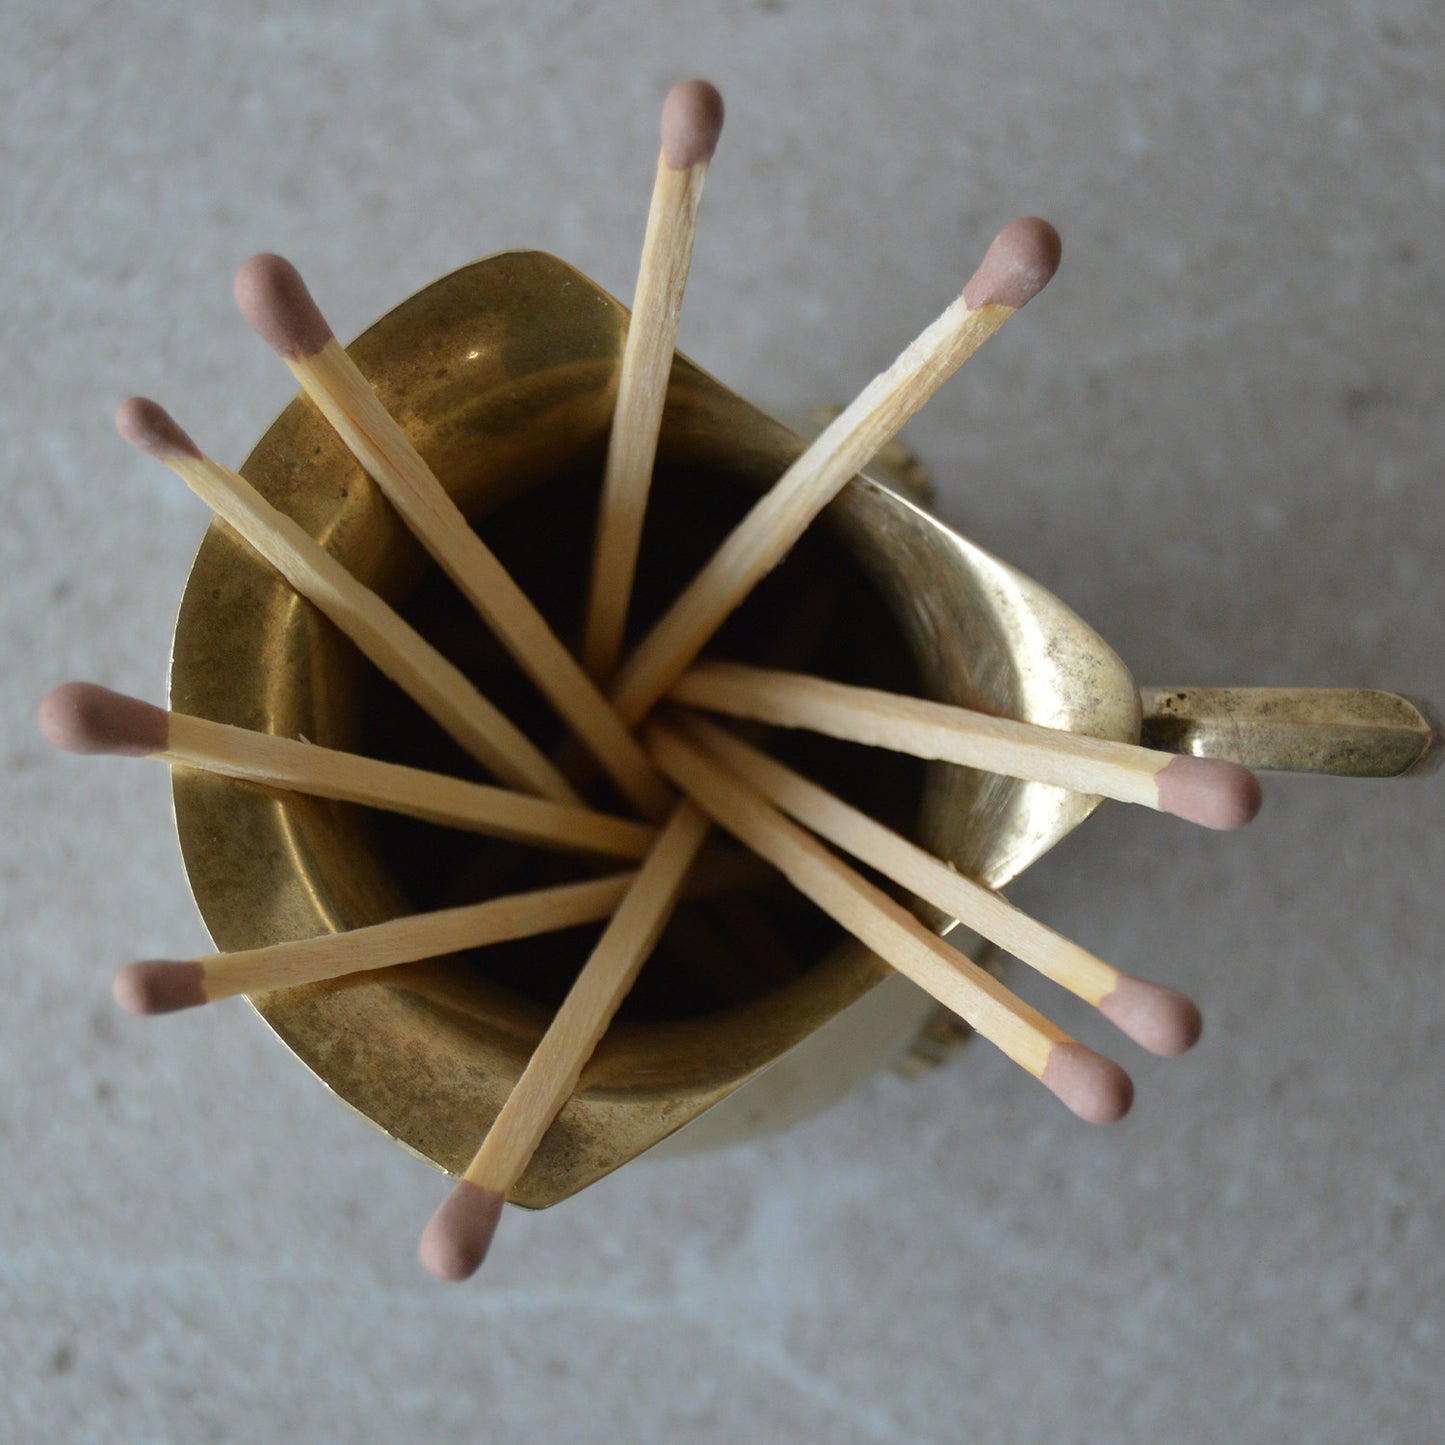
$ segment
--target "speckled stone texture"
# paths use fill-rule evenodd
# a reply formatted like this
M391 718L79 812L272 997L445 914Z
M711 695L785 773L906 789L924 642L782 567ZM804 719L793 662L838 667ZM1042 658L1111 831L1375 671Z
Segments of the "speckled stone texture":
M1445 784L1274 780L1257 823L1233 836L1110 805L1019 882L1013 898L1110 960L1198 997L1206 1036L1184 1060L1152 1060L1043 986L1028 996L1135 1072L1135 1114L1111 1131L1082 1124L983 1044L914 1082L887 1075L792 1135L720 1155L635 1165L546 1215L509 1212L483 1276L458 1288L427 1279L413 1250L446 1184L335 1105L238 1001L163 1021L122 1017L108 995L115 964L206 948L180 869L161 768L50 754L32 722L42 692L75 676L162 701L172 615L206 515L167 471L118 442L110 412L130 392L155 394L210 453L235 464L295 388L232 309L232 269L263 248L295 259L341 337L472 256L512 245L551 249L621 296L631 294L667 86L694 73L720 85L729 121L709 177L680 344L703 365L768 408L847 400L955 295L998 227L1017 214L1047 215L1065 237L1059 278L926 409L910 437L940 474L942 514L1075 605L1147 683L1376 685L1445 699L1444 410L1445 19L1434 0L1326 0L1311 6L836 0L598 3L42 4L3 0L0 68L3 763L4 997L0 1015L0 1440L51 1445L610 1441L952 1445L956 1442L1435 1442L1442 1416L1442 1286Z

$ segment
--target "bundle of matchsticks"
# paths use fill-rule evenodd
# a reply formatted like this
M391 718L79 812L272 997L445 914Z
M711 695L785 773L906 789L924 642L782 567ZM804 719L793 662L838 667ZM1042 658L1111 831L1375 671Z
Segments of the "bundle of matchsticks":
M115 977L116 1000L135 1014L164 1013L238 994L287 988L605 920L600 938L461 1179L421 1234L420 1259L440 1279L465 1279L483 1262L502 1209L666 925L713 826L730 833L851 934L970 1024L1087 1121L1112 1122L1129 1109L1133 1085L1120 1067L1061 1031L843 860L849 855L1091 1003L1135 1043L1164 1056L1187 1050L1201 1030L1198 1009L1178 992L1122 973L701 713L797 729L1136 803L1220 829L1247 823L1260 802L1255 776L1235 764L1168 754L808 676L699 657L714 632L834 498L962 363L1048 282L1059 261L1059 237L1045 221L1024 218L1001 231L958 298L857 397L757 502L632 653L623 659L623 637L704 178L722 127L722 102L712 85L690 80L670 91L662 112L662 142L603 476L593 566L579 657L564 645L459 510L333 334L293 266L266 254L242 265L235 292L246 321L270 344L426 549L532 679L636 815L623 818L590 808L579 783L496 709L458 668L236 473L207 456L157 403L132 398L116 414L121 436L167 465L303 596L309 599L497 780L484 785L169 711L86 682L62 685L41 703L41 724L53 744L72 751L143 756L260 785L357 803L541 847L624 861L630 870L243 952L129 964Z

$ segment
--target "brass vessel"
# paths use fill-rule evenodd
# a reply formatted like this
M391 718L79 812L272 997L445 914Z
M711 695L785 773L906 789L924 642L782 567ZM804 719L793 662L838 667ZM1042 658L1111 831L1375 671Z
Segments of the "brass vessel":
M1439 729L1429 712L1391 694L1147 690L1143 695L1108 644L1043 588L941 525L904 492L859 477L718 642L722 654L765 656L769 619L782 619L803 651L788 663L1070 729L1269 766L1386 775L1437 760ZM560 630L571 638L628 313L577 271L540 252L491 256L433 284L378 321L348 349L451 493ZM738 898L685 906L512 1197L531 1208L558 1202L657 1143L765 1073L890 976L883 963L840 941L785 892L766 882ZM252 998L270 1027L336 1095L401 1145L450 1173L462 1170L515 1080L592 936L567 936ZM326 802L177 770L173 784L177 829L192 891L217 948L230 950L369 924L401 913L557 881L559 867L507 847ZM179 609L170 683L172 708L266 731L474 775L466 760L222 522L213 522L201 545ZM456 658L504 710L548 736L555 723L476 620L439 580L421 550L307 399L296 398L261 439L242 470L256 487ZM673 370L660 446L640 613L659 609L753 499L802 449L803 441L679 356ZM1099 800L950 766L879 761L873 800L902 799L894 821L974 878L1002 887L1088 816ZM842 745L818 744L809 764L843 790L869 786Z

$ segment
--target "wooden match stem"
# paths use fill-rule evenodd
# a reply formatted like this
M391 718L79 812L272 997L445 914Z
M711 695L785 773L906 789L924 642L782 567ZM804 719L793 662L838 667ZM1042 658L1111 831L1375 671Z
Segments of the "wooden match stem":
M901 906L832 854L823 844L786 818L745 781L664 726L651 724L647 734L650 749L662 770L718 824L778 868L791 884L878 955L967 1022L1035 1077L1042 1078L1056 1045L1073 1042L1062 1030L1015 996L996 979L931 932Z
M295 377L352 453L374 479L422 544L493 630L526 673L584 741L617 787L646 816L660 821L674 796L617 714L486 544L479 538L398 423L384 407L345 350L333 337L314 355L286 359Z
M665 927L680 894L689 869L709 831L708 817L687 801L678 804L625 895L461 1180L498 1195L505 1195L523 1173L549 1127L575 1089L582 1070Z
M659 157L633 305L618 381L618 390L603 479L599 517L581 653L583 666L598 685L604 687L616 668L622 646L680 314L692 254L697 215L707 168L706 162L674 170L663 151Z
M638 875L637 870L502 897L459 907L410 915L356 929L176 962L168 961L134 964L123 970L165 970L160 991L170 998L169 1007L183 1007L233 996L293 987L443 956L460 951L602 921L611 915ZM757 884L759 860L750 854L706 850L686 879L686 897L711 898Z
M564 851L579 851L634 860L644 857L657 833L652 826L570 805L175 712L168 714L168 742L164 751L152 755L171 764L315 796L376 807L444 825Z
M1130 744L993 716L956 706L799 674L718 661L700 661L674 685L669 696L674 702L784 727L801 729L931 760L940 760L1157 809L1160 805L1157 775L1178 756Z
M409 963L599 921L611 915L637 875L630 872L503 897L455 908L410 915L358 929L195 959L206 1001L324 981L359 972Z
M723 622L759 581L777 566L822 509L886 445L937 390L1016 310L990 302L973 311L960 296L826 428L751 510L625 662L610 695L625 722L636 725L675 682Z
M218 515L286 579L295 590L313 603L385 673L439 723L465 750L498 778L513 786L560 802L581 803L581 797L551 761L470 683L463 673L427 642L376 594L359 582L304 529L265 500L245 478L208 457L173 455L161 458Z
M961 874L930 853L734 735L697 717L679 718L681 730L790 817L1005 950L1094 1007L1116 990L1123 975L1109 964L1030 917L998 893Z

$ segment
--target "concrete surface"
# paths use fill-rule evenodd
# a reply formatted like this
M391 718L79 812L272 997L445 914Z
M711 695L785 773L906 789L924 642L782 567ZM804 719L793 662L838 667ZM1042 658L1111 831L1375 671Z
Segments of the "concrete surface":
M0 1011L0 1440L21 1442L804 1441L1430 1442L1440 1438L1442 1330L1442 782L1275 781L1256 825L1229 837L1110 807L1021 880L1012 896L1108 959L1192 991L1208 1010L1207 1038L1185 1061L1125 1058L1140 1085L1134 1116L1112 1131L1082 1126L983 1044L915 1083L884 1076L794 1135L721 1155L630 1167L555 1212L511 1216L484 1278L449 1289L422 1276L412 1250L442 1181L339 1109L239 1003L155 1023L116 1014L107 979L120 960L205 949L181 873L161 769L50 755L31 720L47 687L79 675L160 700L174 606L205 515L174 481L115 440L109 413L131 391L158 394L217 456L236 463L293 388L231 310L231 269L259 248L293 256L345 337L434 276L500 246L538 245L630 295L666 86L695 72L721 85L730 117L706 196L681 344L721 378L772 408L849 397L945 304L1004 220L1037 211L1060 225L1066 260L1055 286L931 405L910 435L941 475L943 514L1073 603L1147 682L1378 685L1443 700L1445 251L1445 21L1431 0L1329 0L1302 5L786 0L708 5L344 3L196 7L164 0L46 6L3 0L0 69L3 692L5 989ZM1080 1008L1057 1007L1060 1023L1112 1046Z

